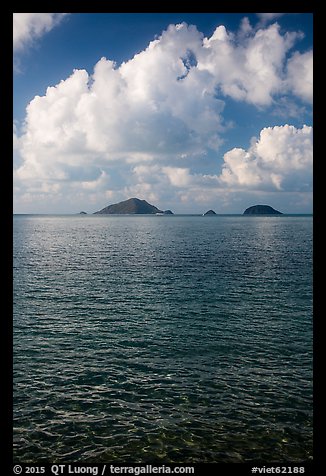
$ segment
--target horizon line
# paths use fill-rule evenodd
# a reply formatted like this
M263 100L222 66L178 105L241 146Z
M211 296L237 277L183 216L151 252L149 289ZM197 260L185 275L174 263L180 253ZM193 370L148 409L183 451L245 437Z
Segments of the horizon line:
M93 216L93 215L100 216L159 216L171 216L169 217L178 216L205 216L204 214L199 212L195 213L187 212L189 213L176 213L161 215L162 214L150 213L147 214L143 213L106 213L101 214L94 212L87 212L83 213L79 212L63 213L57 212L45 213L31 212L27 213L17 212L13 212L13 215L30 215L59 216L86 216L84 215ZM228 216L232 215L237 216L274 216L278 217L286 215L313 215L313 212L283 212L280 214L248 214L240 213L231 212L227 213L215 213L215 215L209 215L209 217L220 216Z

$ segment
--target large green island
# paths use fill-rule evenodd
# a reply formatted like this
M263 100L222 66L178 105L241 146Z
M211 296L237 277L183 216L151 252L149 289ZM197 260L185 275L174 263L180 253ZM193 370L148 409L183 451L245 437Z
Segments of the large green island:
M169 210L163 211L159 209L155 206L150 204L145 200L141 200L137 198L130 198L130 199L114 204L105 207L99 211L98 211L93 214L154 214L163 215L168 214L170 215L174 213Z
M248 208L244 211L243 215L282 215L282 213L268 205L255 205Z

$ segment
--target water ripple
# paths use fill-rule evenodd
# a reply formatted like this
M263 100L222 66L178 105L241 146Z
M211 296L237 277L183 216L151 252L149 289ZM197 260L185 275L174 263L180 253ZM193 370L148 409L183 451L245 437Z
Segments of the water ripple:
M240 217L206 220L201 217L173 217L164 221L153 217L17 217L14 221L14 450L16 462L179 462L183 463L260 461L265 462L299 462L312 459L312 324L311 219L290 217L251 219Z

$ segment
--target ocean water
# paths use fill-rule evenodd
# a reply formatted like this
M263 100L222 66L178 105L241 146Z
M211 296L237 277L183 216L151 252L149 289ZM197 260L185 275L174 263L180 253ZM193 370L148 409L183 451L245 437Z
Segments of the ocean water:
M14 462L139 462L184 463L207 462L304 462L312 459L312 217L175 216L31 216L15 215L14 221Z

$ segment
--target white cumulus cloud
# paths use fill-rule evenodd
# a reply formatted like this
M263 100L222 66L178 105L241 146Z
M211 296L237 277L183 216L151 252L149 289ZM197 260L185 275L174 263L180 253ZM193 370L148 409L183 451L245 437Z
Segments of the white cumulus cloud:
M304 53L295 52L288 62L287 67L288 73L287 77L288 85L289 90L293 92L293 94L299 97L303 100L307 102L312 102L313 98L313 51L309 51Z
M31 45L33 41L50 31L53 27L60 23L61 19L67 14L63 13L13 13L13 48L15 53L22 50L26 47Z
M198 69L210 72L215 81L215 85L219 88L223 96L228 96L236 100L243 101L259 106L266 106L272 103L273 95L284 91L284 76L283 71L286 55L300 35L294 32L281 35L279 25L274 24L265 29L261 29L254 33L249 29L247 35L239 43L234 35L227 32L224 26L219 26L210 39L205 39L203 53L198 64Z
M231 187L248 188L261 190L312 191L313 134L312 127L304 126L300 129L290 125L285 125L265 128L261 131L259 139L252 143L251 147L247 150L240 148L235 148L227 152L224 156L224 164L220 179L226 185Z

